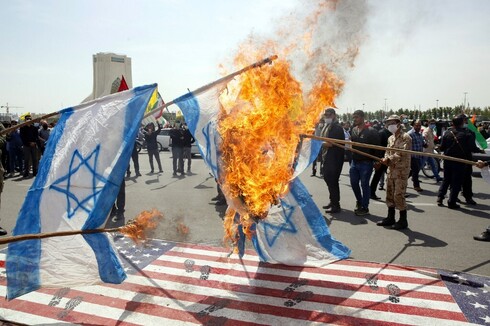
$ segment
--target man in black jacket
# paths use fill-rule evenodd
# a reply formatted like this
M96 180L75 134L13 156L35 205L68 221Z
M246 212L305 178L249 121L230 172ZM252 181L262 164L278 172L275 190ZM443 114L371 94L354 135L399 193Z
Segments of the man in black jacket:
M463 126L464 120L464 116L457 116L452 121L453 127L447 130L443 136L441 143L440 150L447 156L469 160L472 158L472 152L478 152L479 150L475 143L474 135L468 129ZM464 180L466 167L464 163L457 162L449 160L444 160L444 178L439 190L437 202L439 206L442 206L443 200L447 192L449 187L451 188L448 203L448 208L453 209L459 209L460 207L457 203L457 198L462 186Z
M329 142L325 142L322 147L323 169L323 176L328 188L330 197L330 203L324 207L327 213L337 213L341 211L340 202L339 178L343 167L345 150L344 147L335 146ZM344 140L344 131L338 122L335 109L329 108L325 111L323 119L325 123L320 136L337 139Z
M170 131L169 135L171 140L172 153L173 163L173 175L176 176L178 172L182 174L180 175L185 175L184 168L184 162L183 158L185 139L185 131L181 128L181 124L179 120L177 120L174 125L174 128Z
M23 175L25 178L29 177L29 171L32 163L33 176L37 176L38 166L38 128L31 124L29 124L20 128L20 136L23 144L24 162L24 171ZM25 121L28 122L32 120L30 115L25 115Z

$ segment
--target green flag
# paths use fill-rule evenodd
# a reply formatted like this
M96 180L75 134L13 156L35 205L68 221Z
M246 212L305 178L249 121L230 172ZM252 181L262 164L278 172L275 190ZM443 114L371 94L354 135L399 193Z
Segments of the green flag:
M476 136L476 141L480 148L485 149L489 146L488 145L485 139L478 130L472 122L471 119L468 119L468 129L474 132Z

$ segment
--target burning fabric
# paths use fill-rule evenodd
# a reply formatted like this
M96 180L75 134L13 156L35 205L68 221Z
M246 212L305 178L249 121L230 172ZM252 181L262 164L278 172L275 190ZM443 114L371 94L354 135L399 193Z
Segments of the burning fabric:
M304 6L306 12L291 14L284 29L276 33L278 40L270 39L258 41L251 37L242 45L234 61L235 65L242 66L272 53L277 53L279 58L269 65L258 64L260 68L247 70L235 79L223 79L205 92L196 91L183 96L175 101L184 114L190 130L198 141L205 161L218 181L227 199L228 207L225 219L225 238L243 255L245 238L251 239L262 261L295 265L320 265L349 256L349 249L331 237L323 216L300 181L296 178L316 157L321 146L319 142L307 140L300 141L300 134L313 132L314 126L326 106L334 106L335 97L342 91L343 82L340 76L344 66L351 67L358 52L357 45L363 19L359 19L365 10L365 5L350 1L321 1ZM338 28L348 20L350 26L343 31ZM332 34L325 33L320 27L332 28ZM298 18L299 22L291 22L291 17ZM297 35L297 30L304 31L304 35ZM289 26L299 26L293 30Z
M190 93L175 101L185 115L189 129L197 139L205 161L220 184L229 205L225 219L225 237L243 256L245 239L251 240L263 261L296 265L320 265L349 256L349 249L331 237L326 222L305 188L296 176L310 164L316 157L321 146L320 142L305 140L298 152L299 135L313 128L313 119L309 127L307 116L302 114L303 104L299 83L289 74L288 62L279 60L270 65L247 71L240 76L238 95L233 100L233 84L223 81L207 91L198 95ZM227 84L229 92L221 92Z

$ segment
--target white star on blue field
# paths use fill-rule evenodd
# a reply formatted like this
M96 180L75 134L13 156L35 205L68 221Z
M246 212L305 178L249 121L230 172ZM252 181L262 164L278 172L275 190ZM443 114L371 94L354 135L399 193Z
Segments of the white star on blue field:
M77 149L73 153L67 174L54 181L50 187L50 188L66 195L66 199L67 207L66 206L67 217L70 218L74 216L76 212L80 209L87 213L91 212L90 206L86 205L92 200L95 201L102 189L99 184L99 191L96 186L98 182L102 182L104 184L109 181L101 175L96 172L97 162L100 150L100 145L97 145L95 149L88 155L84 158ZM77 184L75 188L71 180L82 173L82 178L78 179L90 182L88 186Z
M297 233L297 230L294 224L291 220L291 218L296 208L281 200L281 207L283 212L282 216L285 216L285 221L279 225L275 225L262 221L266 239L269 247L272 247L279 236L283 232L293 233L291 234Z

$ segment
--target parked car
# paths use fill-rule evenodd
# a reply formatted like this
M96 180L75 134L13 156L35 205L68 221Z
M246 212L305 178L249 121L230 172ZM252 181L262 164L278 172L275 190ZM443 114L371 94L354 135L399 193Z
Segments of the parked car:
M169 137L170 130L173 128L163 128L157 136L157 142L161 144L162 146L162 150L169 150L170 146L170 135Z
M172 128L165 128L161 130L159 135L157 135L157 142L163 146L161 146L162 150L170 150L171 146L171 140L169 135ZM197 155L201 155L198 147L196 142L192 144L191 151L191 155L193 156Z

